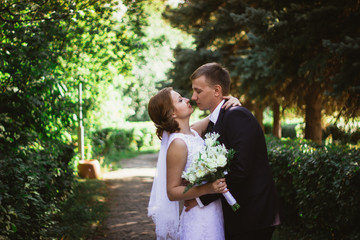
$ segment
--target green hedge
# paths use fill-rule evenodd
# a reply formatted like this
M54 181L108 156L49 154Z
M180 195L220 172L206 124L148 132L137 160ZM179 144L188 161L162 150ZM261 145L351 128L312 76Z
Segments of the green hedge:
M3 237L11 239L49 239L58 237L53 233L58 232L56 228L58 224L56 220L61 213L59 211L61 206L71 192L74 180L74 176L71 165L71 160L74 153L73 148L66 145L59 144L54 146L49 145L47 149L39 150L21 148L14 152L8 152L0 158L0 240Z
M271 137L267 137L267 142L269 159L281 200L281 211L282 225L280 229L280 233L281 239L360 239L360 172L359 168L360 160L360 151L343 146L329 145L320 147L304 140L279 140Z
M360 131L359 124L348 124L345 126L338 125L334 124L330 124L332 125L327 126L325 130L323 132L323 137L322 135L323 140L326 139L330 134L334 142L338 142L344 144L349 143L353 144L357 144L360 140Z
M141 124L133 124L126 128L109 128L101 129L93 133L91 138L92 142L92 154L95 158L109 154L112 151L138 151L145 147L150 147L154 145L155 133L154 127Z

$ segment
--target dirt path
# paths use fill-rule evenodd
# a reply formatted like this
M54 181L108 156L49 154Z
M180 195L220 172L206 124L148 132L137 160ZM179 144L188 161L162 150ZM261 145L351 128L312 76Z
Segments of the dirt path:
M152 221L147 215L147 209L157 159L157 154L146 154L134 158L121 161L122 169L103 174L103 178L107 186L109 193L108 199L109 211L103 227L91 240L108 239L142 239L146 240L151 239L155 239L155 226Z

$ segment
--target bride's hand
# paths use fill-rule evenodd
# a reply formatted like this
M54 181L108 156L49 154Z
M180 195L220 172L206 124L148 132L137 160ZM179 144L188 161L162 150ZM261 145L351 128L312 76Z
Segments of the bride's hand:
M224 193L228 191L226 181L225 183L225 178L220 178L222 179L217 179L217 180L211 183L209 183L209 186L210 190L209 188L210 193Z
M225 96L222 98L226 100L227 99L229 100L227 101L226 101L222 107L223 108L228 109L229 107L236 106L242 106L242 105L239 100L239 99L236 98L232 96Z

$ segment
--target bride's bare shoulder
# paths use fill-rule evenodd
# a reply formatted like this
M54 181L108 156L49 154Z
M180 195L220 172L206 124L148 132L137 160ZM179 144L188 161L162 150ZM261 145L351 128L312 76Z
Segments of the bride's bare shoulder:
M184 140L180 138L176 138L170 142L167 152L169 156L169 153L174 154L179 154L183 153L187 154L187 146Z

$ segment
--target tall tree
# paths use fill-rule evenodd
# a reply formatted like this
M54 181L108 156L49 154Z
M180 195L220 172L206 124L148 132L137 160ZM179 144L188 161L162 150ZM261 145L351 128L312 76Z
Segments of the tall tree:
M148 0L144 2L143 10L146 16L147 24L142 25L141 28L144 34L143 38L141 39L145 47L140 51L132 72L133 80L131 85L126 93L127 96L131 97L131 105L133 109L133 114L127 119L133 121L139 121L150 120L147 111L147 104L150 97L156 93L158 87L167 81L166 71L172 66L173 54L172 50L178 45L189 46L191 42L189 35L177 29L172 28L167 21L162 18L162 13L164 10L166 5L163 0ZM139 12L139 7L135 9Z
M232 90L246 95L248 99L256 100L257 107L272 106L274 114L274 125L279 133L279 107L296 107L305 114L306 127L304 136L321 144L322 124L322 114L332 114L336 111L348 117L359 115L359 67L358 63L359 49L359 27L351 22L359 22L359 6L358 1L349 1L345 2L333 1L299 2L295 1L187 1L177 9L168 11L165 16L177 27L194 35L196 48L194 50L178 49L174 70L169 73L174 80L176 85L189 90L188 79L179 75L181 71L186 74L206 61L216 60L228 66L233 77Z
M20 239L60 238L51 234L58 218L60 204L67 199L74 183L73 164L73 142L70 135L75 129L77 109L77 85L81 80L85 85L85 93L86 101L85 114L97 105L99 97L115 78L122 91L127 88L126 81L121 82L121 76L131 73L133 60L141 46L138 40L142 35L137 26L142 17L135 13L123 18L125 22L113 19L119 13L118 9L124 5L110 0L71 0L15 1L1 1L0 8L0 164L0 192L1 208L0 235L12 239ZM123 2L132 5L133 1Z
M248 35L253 41L254 45L247 57L238 61L238 68L242 69L241 63L263 59L268 71L261 86L255 83L254 88L270 89L274 88L276 94L284 97L287 103L296 104L300 109L304 109L306 126L305 131L305 137L321 144L322 128L322 110L330 114L335 110L346 109L351 109L351 111L343 111L348 117L353 116L359 111L358 75L359 71L354 56L358 55L359 47L354 44L350 44L338 51L330 48L341 45L347 41L356 42L359 36L359 27L351 23L359 20L359 5L356 1L342 2L337 1L297 2L289 2L267 1L266 4L261 4L254 8L249 7L244 14L233 14L236 23L248 25L249 31ZM250 68L248 73L255 73L254 63ZM246 76L243 81L251 81ZM349 49L356 50L350 54ZM355 60L355 65L349 62Z
M145 1L125 1L118 3L110 0L106 5L98 0L87 8L77 12L75 16L70 23L63 27L67 29L68 43L60 60L61 65L57 68L57 77L67 84L69 93L73 98L77 96L77 87L80 82L83 82L84 98L85 127L88 133L101 126L117 122L123 122L125 118L131 114L130 101L126 94L132 83L133 82L131 78L134 65L139 55L146 45L142 40L144 34L141 28L146 24L146 16L142 9Z
M229 13L242 13L245 9L245 5L240 1L233 1L215 0L203 1L187 1L179 6L175 9L169 9L164 13L164 17L170 21L172 25L192 35L194 39L195 49L188 49L178 48L175 52L176 60L174 69L170 71L170 76L176 86L190 92L191 86L188 78L195 69L206 62L216 61L225 65L226 67L231 68L232 57L237 54L237 50L249 47L245 33L240 25L236 24ZM232 93L239 96L238 89L232 87ZM237 83L233 81L234 87Z
M271 104L268 102L275 101L264 91L253 91L257 88L249 88L248 83L239 78L240 74L244 77L244 71L237 71L237 65L233 62L239 57L243 57L252 46L246 34L248 27L244 24L238 21L234 21L233 14L242 14L248 5L247 1L215 0L210 1L187 1L176 9L169 9L164 15L174 26L179 28L192 34L194 38L195 49L185 49L179 48L175 51L176 59L173 70L169 74L170 78L173 79L172 85L189 92L191 88L191 84L188 79L191 73L199 66L207 62L217 61L223 64L230 70L232 78L231 88L231 92L234 96L241 97L244 105L254 111L259 122L262 126L263 112L264 108ZM268 79L264 68L265 62L255 62L258 69L248 73L247 77L257 81L260 79ZM250 67L251 64L247 61L243 67ZM251 4L258 4L252 1Z
M57 138L65 127L69 126L74 106L63 94L63 84L55 78L54 73L58 57L62 54L63 46L66 41L66 30L61 26L60 21L67 21L77 10L77 6L71 2L61 1L46 1L38 2L34 1L20 2L8 1L1 5L0 24L1 28L0 67L1 98L0 121L1 129L0 139L2 147L10 147L11 149L41 140Z

